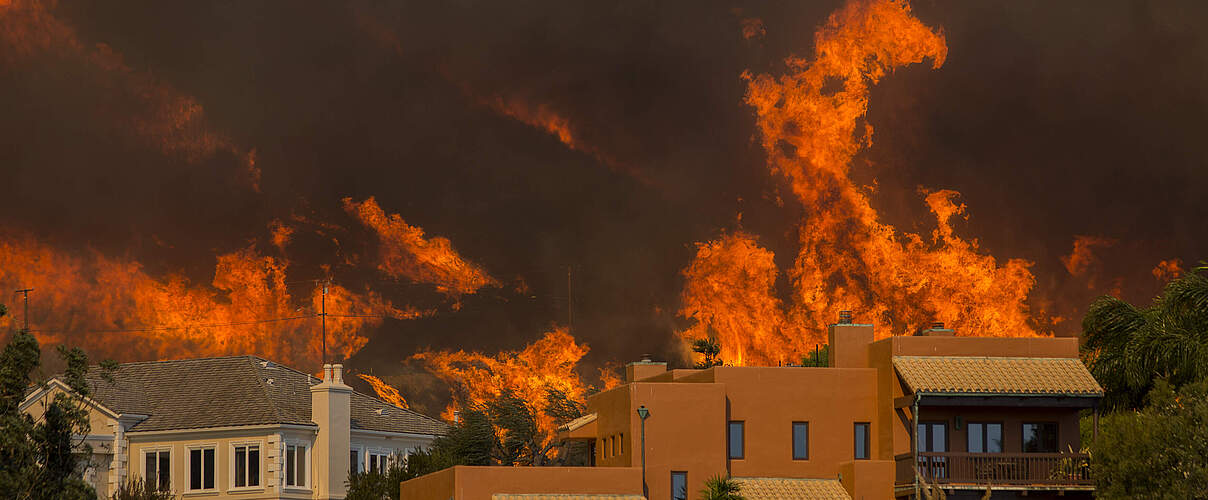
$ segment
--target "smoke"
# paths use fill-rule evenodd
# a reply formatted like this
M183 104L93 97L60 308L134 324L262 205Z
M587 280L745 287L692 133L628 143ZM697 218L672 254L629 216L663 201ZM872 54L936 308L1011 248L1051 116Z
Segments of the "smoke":
M0 232L77 259L136 264L149 286L178 275L219 303L230 300L214 283L218 257L254 249L258 258L272 256L286 283L330 276L360 297L372 292L398 310L432 312L413 319L382 318L354 334L367 342L348 362L388 378L401 360L420 350L517 351L560 324L592 349L581 360L591 367L649 352L682 364L679 336L693 322L677 315L695 243L713 241L726 230L754 235L776 264L774 300L792 305L804 214L789 179L770 172L742 73L784 75L784 58L813 54L815 32L844 2L753 2L736 11L731 3L687 1L587 3L545 2L326 3L322 2L188 3L11 0L0 5ZM1075 334L1084 307L1095 295L1116 290L1130 300L1146 300L1160 284L1153 271L1160 261L1198 262L1208 253L1204 231L1208 155L1197 126L1208 107L1208 37L1195 23L1208 7L1198 2L1046 4L1044 16L1021 2L920 2L912 10L922 24L942 33L949 51L941 68L919 65L898 68L869 89L865 120L877 133L850 161L850 174L886 226L927 236L937 221L918 189L959 191L964 214L950 220L952 231L1001 264L1015 258L1032 263L1028 314L1058 334ZM378 233L347 212L342 199L370 199L431 240L440 237L495 284L455 298L424 281L383 275ZM1077 234L1115 240L1111 247L1094 247L1093 287L1065 267ZM63 313L36 286L31 298L41 327L62 326ZM312 306L310 288L290 290L289 307ZM289 350L301 360L307 346Z

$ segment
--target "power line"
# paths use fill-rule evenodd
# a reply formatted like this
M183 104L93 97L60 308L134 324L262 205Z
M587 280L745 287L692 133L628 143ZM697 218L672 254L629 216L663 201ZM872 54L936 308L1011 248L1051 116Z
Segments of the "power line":
M319 317L318 313L307 315L279 318L215 324L198 324L182 326L174 326L152 327L129 329L78 330L30 330L31 332L42 333L126 333L179 330L199 328L216 328L234 326L240 326L276 322L304 319Z

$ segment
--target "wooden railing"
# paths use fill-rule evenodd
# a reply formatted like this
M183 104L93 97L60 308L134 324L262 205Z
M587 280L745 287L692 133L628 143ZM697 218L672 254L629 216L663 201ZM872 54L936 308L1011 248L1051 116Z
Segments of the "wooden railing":
M920 452L916 464L912 467L912 458L909 454L897 457L898 482L912 482L915 471L927 482L938 484L981 484L1059 486L1089 486L1094 484L1089 465L1089 455L1080 453L948 453Z

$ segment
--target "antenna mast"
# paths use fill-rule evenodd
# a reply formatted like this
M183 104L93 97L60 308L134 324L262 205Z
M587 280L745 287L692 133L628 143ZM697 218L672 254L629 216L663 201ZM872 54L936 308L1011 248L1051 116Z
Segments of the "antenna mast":
M29 331L29 292L34 290L31 288L24 289L18 290L14 293L19 293L23 294L24 304L24 312L23 319L24 325L23 332L28 333Z

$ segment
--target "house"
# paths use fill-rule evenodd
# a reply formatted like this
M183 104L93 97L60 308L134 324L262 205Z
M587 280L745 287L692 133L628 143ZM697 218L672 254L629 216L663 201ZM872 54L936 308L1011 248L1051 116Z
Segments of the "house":
M448 428L443 422L358 392L343 383L342 365L325 365L322 380L254 355L120 364L108 378L95 366L88 374L92 395L84 403L89 412L91 431L85 439L94 449L85 477L96 488L99 498L106 498L129 479L143 479L153 486L189 497L257 499L318 499L343 498L348 469L382 468L401 453L427 446ZM54 379L25 398L21 410L37 417L57 394L72 391L61 380Z
M981 498L989 484L996 498L1090 498L1094 486L1080 442L1079 417L1095 409L1103 391L1078 358L1077 338L996 338L958 337L938 324L916 336L894 336L876 341L872 325L853 324L847 314L829 328L829 358L827 367L715 367L706 369L668 370L666 364L646 359L626 366L626 384L589 397L586 416L563 425L558 439L586 442L592 455L591 467L579 467L573 476L562 470L457 467L401 483L403 500L498 500L515 496L547 495L554 499L587 499L637 495L653 500L697 500L707 478L718 475L735 478L747 500L917 498L927 483L943 488L949 498Z

